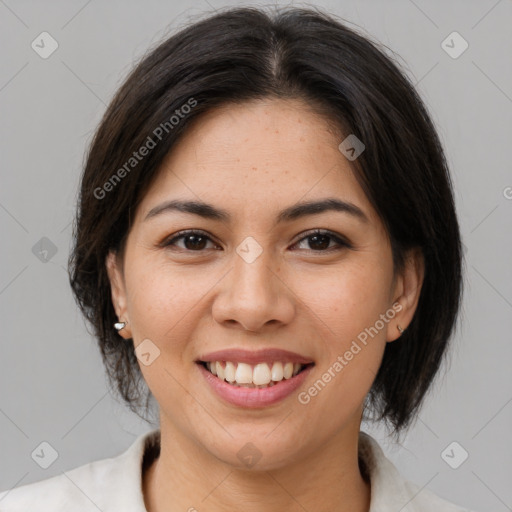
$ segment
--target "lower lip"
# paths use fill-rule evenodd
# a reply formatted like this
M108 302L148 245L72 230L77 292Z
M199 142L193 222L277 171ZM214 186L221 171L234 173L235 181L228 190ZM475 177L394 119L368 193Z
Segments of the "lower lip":
M271 387L263 388L250 388L233 386L215 376L201 364L197 363L203 376L214 391L222 398L229 403L240 407L251 408L260 408L277 403L292 394L304 381L307 377L313 365L307 367L297 375L289 379L284 379L275 384Z

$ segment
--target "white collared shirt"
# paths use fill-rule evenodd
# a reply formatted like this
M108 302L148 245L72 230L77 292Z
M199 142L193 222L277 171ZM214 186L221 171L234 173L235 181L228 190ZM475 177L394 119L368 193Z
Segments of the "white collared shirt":
M142 466L144 454L152 447L159 447L160 431L156 429L139 436L127 450L118 456L92 462L47 479L8 490L0 493L0 512L146 512L142 490ZM359 454L369 472L371 484L371 503L369 512L472 512L442 499L431 492L403 479L394 465L386 456L375 439L364 432L359 433ZM197 509L205 508L198 505ZM193 511L194 504L190 504Z

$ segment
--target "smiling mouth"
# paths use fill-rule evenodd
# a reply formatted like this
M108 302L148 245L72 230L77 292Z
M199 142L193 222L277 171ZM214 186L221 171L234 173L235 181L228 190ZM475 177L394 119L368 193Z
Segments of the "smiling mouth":
M266 388L271 387L285 380L291 379L309 367L314 365L314 363L305 364L282 361L277 361L270 364L264 362L255 364L227 361L198 361L204 368L219 379L235 387L256 388Z

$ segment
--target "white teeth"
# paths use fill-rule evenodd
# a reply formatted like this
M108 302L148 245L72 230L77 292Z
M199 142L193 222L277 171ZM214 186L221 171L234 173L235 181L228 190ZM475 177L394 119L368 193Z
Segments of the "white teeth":
M265 363L260 363L255 366L253 371L252 382L256 385L260 386L269 384L271 381L271 372L269 366Z
M276 383L284 379L289 379L299 373L303 367L303 364L288 362L283 364L282 362L274 362L271 366L266 363L258 363L254 367L246 363L242 363L215 361L208 361L205 365L209 371L220 379L228 382L237 387L256 387L260 388L271 387Z
M273 364L272 369L271 376L273 381L278 381L276 382L283 380L283 366L281 362L277 362Z
M249 384L253 382L253 373L252 368L249 364L243 363L238 363L235 375L235 379L237 383L242 384Z
M212 365L215 365L216 369L216 374L221 380L225 380L225 372L221 362L217 361L218 362L212 362Z
M224 370L225 376L225 380L229 382L235 382L236 379L235 374L235 367L233 363L231 362L226 362L225 368Z

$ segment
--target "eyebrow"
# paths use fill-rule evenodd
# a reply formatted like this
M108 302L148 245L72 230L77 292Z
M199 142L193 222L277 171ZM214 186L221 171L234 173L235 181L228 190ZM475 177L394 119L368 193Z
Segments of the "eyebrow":
M345 213L363 222L370 222L365 213L355 204L335 198L326 198L320 200L301 202L293 205L279 212L275 223L289 222L305 216L318 214L329 211L335 211ZM146 221L163 213L175 211L193 214L208 219L225 222L231 221L231 215L228 211L200 201L176 200L169 200L151 209L143 220Z

